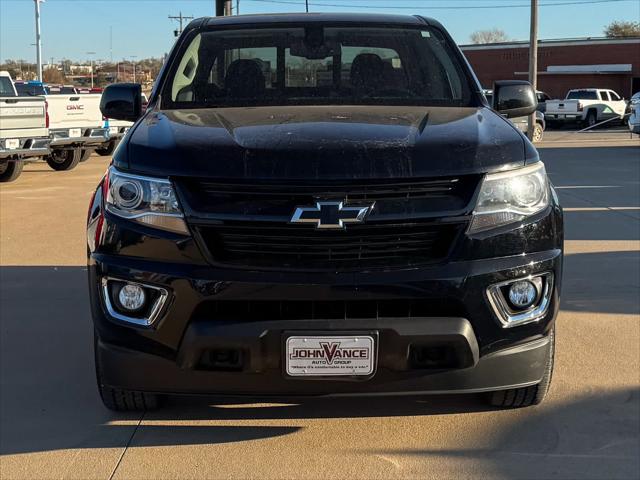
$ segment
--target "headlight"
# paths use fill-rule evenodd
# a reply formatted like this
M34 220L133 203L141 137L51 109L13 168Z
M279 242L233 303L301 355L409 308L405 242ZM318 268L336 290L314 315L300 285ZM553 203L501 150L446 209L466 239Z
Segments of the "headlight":
M521 221L527 217L541 211L549 205L549 188L548 181L543 163L539 162L534 165L527 167L500 173L486 175L482 183L477 203L469 229L469 233L475 233L499 226Z
M111 213L120 217L148 225L152 227L188 235L189 231L187 227L174 190L169 180L164 179L127 174L118 171L114 167L110 167L107 175L108 187L106 199L106 210Z

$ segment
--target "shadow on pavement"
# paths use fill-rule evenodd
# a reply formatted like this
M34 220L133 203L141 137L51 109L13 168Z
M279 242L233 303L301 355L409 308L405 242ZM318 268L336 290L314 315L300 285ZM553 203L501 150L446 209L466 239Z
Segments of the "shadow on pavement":
M134 415L114 415L102 407L97 392L93 370L92 331L86 281L86 269L82 267L1 267L0 276L0 453L5 454L81 448L124 447L130 440L141 417ZM396 397L357 399L307 399L291 404L275 404L257 407L240 403L236 400L219 401L210 407L203 398L176 398L171 400L165 410L147 414L145 419L153 421L135 434L136 446L225 443L287 435L300 431L305 425L224 425L162 425L163 421L188 420L261 420L408 416L424 416L488 411L477 395L440 397ZM638 312L637 293L638 252L613 252L605 254L568 255L563 302L567 309L622 313ZM617 436L618 421L610 404L620 404L620 395L610 398L594 396L557 413L551 412L551 420L538 416L544 425L563 424L562 416L566 413L574 424L566 424L566 429L587 435L590 429L580 424L579 417L585 422L613 422L608 430L601 424L603 439ZM545 437L547 431L530 422L523 426L523 439L529 439L535 449L539 439L547 446L554 439ZM626 392L626 397L637 413L637 392ZM515 429L511 437L505 436L505 444L526 445L517 442L518 434ZM626 412L620 427L624 433L633 425ZM623 282L629 282L630 289L617 292ZM590 277L598 271L596 280Z
M618 314L640 314L640 251L622 251L614 252L583 253L566 255L564 261L564 274L561 301L561 310L566 311L596 312Z
M526 414L519 415L496 437L486 439L486 447L480 448L417 450L392 450L370 451L366 453L404 457L445 456L467 460L476 460L485 468L503 478L588 478L605 479L640 478L640 391L637 387L608 392L596 393L569 402L553 405L545 404L535 408L526 410Z
M165 408L148 414L147 418L158 420L166 420L178 417L182 419L197 420L207 419L230 420L275 420L279 419L362 418L443 415L491 411L497 410L485 403L481 395L459 395L425 396L348 397L266 398L221 397L171 397Z
M635 241L640 240L640 219L633 216L640 214L640 208L636 211L626 212L622 210L614 211L564 211L565 240L569 241L576 240L586 240L603 242L620 240L625 241Z

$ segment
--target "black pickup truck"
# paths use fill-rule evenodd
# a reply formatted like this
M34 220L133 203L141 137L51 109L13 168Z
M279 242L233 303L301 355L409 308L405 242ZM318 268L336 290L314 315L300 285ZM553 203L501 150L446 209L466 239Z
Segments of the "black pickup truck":
M283 398L308 395L372 395L482 392L496 406L515 407L541 403L550 385L554 356L554 320L558 309L563 257L563 213L534 146L505 117L519 117L536 111L536 97L528 82L496 82L492 110L465 58L439 22L417 16L334 14L296 14L204 18L193 21L178 39L157 80L146 111L142 112L139 85L113 84L103 94L101 108L105 117L136 122L124 138L91 201L88 218L88 265L98 384L105 406L116 410L154 408L164 394L200 394Z

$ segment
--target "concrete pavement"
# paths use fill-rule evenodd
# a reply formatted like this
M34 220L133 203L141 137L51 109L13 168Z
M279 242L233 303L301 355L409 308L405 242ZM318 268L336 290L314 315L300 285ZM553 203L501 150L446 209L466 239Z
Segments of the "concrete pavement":
M566 260L562 308L559 318L556 370L550 395L542 406L521 410L499 411L485 407L476 396L311 400L293 403L252 403L174 398L165 409L140 415L115 415L100 406L93 375L92 336L86 288L84 221L91 190L105 169L108 160L95 156L72 172L53 172L44 164L30 165L16 183L0 186L0 334L0 478L493 478L640 478L640 189L640 144L582 148L545 142L539 150L566 209Z

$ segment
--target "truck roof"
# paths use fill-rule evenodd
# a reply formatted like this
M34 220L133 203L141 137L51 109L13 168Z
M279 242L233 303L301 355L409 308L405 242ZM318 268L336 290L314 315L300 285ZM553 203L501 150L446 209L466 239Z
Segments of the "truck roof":
M274 14L257 14L214 17L203 17L192 21L189 25L190 27L205 26L251 25L285 24L300 23L351 23L362 24L362 23L399 25L408 26L441 25L433 19L415 15L375 14L353 13L276 13Z

